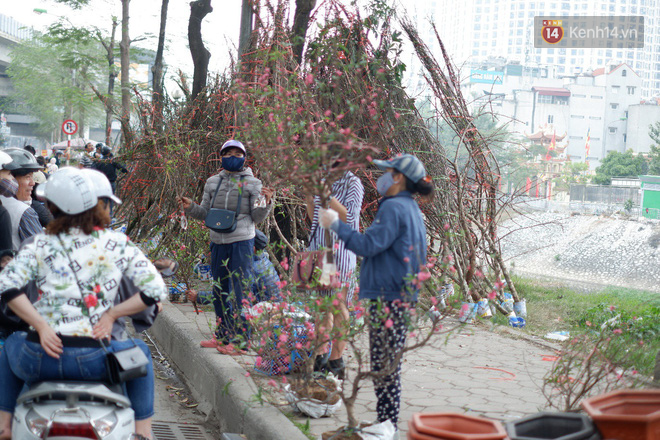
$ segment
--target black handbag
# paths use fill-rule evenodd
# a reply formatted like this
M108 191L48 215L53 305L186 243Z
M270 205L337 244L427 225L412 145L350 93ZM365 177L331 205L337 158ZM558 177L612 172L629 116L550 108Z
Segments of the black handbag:
M122 383L137 378L146 376L150 367L150 363L148 358L132 337L130 338L134 345L126 349L110 352L105 345L102 339L98 341L106 354L106 367L108 378L108 382L113 385ZM63 251L68 258L81 295L82 303L86 305L84 299L84 295L81 289L81 284L73 267L73 263L69 254L66 250L62 241L58 236L59 241ZM88 307L88 314L91 315Z
M130 338L134 345L133 347L113 352L109 352L101 340L101 345L106 352L106 364L109 382L114 385L137 378L147 376L149 366L149 360L140 347L136 344L134 339Z
M218 233L231 233L236 229L238 217L241 205L243 191L240 187L237 206L235 211L224 209L210 208L205 219L205 226ZM220 180L210 204L211 207L213 207L222 182L222 176ZM245 176L241 176L240 180L241 184ZM239 182L239 187L242 186Z

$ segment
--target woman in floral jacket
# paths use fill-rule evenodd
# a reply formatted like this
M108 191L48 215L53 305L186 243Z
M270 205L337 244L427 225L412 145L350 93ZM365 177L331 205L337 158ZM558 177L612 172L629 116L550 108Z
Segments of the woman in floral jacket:
M134 314L166 297L165 285L157 270L141 251L124 234L104 228L110 223L108 198L97 198L94 183L79 169L65 168L56 172L40 189L55 217L44 232L22 248L0 275L0 296L18 316L30 325L32 331L15 333L8 338L0 358L0 439L10 439L11 416L23 385L45 380L106 380L105 352L101 344L102 339L111 352L130 347L135 342L111 340L112 324L120 317ZM150 439L154 400L154 371L149 367L147 376L126 382L127 393L135 413L137 438ZM122 277L130 279L141 292L124 302L114 305ZM33 306L24 292L25 286L32 281L36 282L40 296ZM150 360L149 350L141 340L136 341Z

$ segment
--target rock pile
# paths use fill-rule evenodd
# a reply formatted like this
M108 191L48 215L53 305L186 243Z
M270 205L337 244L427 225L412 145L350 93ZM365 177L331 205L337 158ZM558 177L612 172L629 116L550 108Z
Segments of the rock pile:
M620 286L660 292L660 225L657 221L585 215L572 215L542 212L523 215L504 222L500 228L503 255L508 264L512 264L514 273L556 277L581 282Z

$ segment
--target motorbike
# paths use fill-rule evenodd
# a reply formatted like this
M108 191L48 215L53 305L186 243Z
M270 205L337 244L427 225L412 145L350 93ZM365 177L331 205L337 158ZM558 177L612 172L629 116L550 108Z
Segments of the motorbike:
M26 387L18 398L12 421L12 438L23 440L53 439L62 440L94 439L99 440L133 440L135 429L134 411L122 385L112 385L102 382L60 381L46 381L35 383ZM162 259L153 262L163 277L174 276L179 264L171 260Z

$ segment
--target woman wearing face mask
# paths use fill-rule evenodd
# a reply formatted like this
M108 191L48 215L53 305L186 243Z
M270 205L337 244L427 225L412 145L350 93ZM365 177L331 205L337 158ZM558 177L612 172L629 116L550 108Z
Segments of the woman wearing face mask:
M320 224L325 228L333 230L348 250L364 257L361 267L359 297L368 303L370 351L372 371L380 374L373 379L377 398L378 422L391 420L395 427L398 421L401 391L401 351L405 345L409 307L417 300L419 285L413 282L417 274L426 266L426 231L422 214L413 195L418 194L429 198L433 195L434 187L421 162L414 156L405 154L386 161L374 160L374 164L386 172L377 180L377 189L382 198L373 224L361 234L339 219L339 214L331 209L320 211Z
M229 140L221 147L222 171L208 179L205 186L201 204L193 203L188 197L179 197L177 200L187 214L200 220L205 220L211 209L221 209L238 213L235 222L235 229L230 232L220 232L210 229L212 275L215 282L213 303L218 322L218 326L213 339L201 342L201 347L214 347L223 354L233 354L240 350L235 349L233 343L240 342L245 330L245 324L241 318L244 279L250 279L254 249L255 225L264 220L270 211L273 192L270 188L262 188L262 182L256 178L249 167L245 167L246 149L240 141Z

